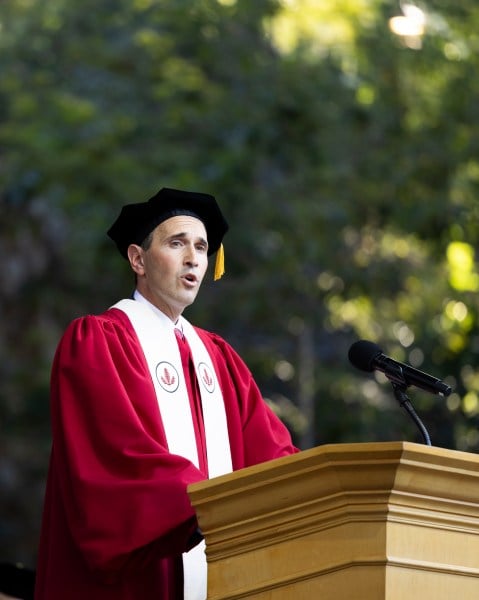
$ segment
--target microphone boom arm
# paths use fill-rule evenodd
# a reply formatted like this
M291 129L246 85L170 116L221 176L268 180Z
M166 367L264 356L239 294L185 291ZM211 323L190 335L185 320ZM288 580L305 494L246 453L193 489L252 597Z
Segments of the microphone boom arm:
M394 394L401 407L403 407L410 416L420 431L426 445L431 446L431 440L427 429L422 421L417 414L406 393L405 394L406 386L407 385L398 383L395 381L391 381Z

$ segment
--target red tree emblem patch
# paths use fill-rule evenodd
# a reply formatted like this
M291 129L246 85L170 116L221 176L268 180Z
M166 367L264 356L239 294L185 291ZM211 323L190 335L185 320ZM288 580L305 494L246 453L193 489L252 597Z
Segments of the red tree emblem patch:
M175 367L170 363L166 361L163 361L157 364L156 371L156 377L161 387L166 391L170 393L174 392L178 389L179 385L179 376L177 371Z
M206 363L202 362L198 364L197 372L199 373L199 378L202 384L208 393L213 393L215 389L215 379L210 367Z

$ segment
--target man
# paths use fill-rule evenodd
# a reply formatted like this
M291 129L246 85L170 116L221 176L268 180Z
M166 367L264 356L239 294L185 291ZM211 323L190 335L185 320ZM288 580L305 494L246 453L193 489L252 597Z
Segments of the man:
M192 326L181 314L194 302L207 269L208 257L218 251L221 275L222 240L228 226L213 196L164 188L146 202L125 206L108 233L135 273L136 287L133 299L122 300L101 315L83 317L70 324L59 345L53 365L51 386L52 448L37 569L36 600L143 600L204 599L206 595L206 560L197 521L186 490L189 484L297 451L285 427L267 407L246 365L229 345L217 335Z

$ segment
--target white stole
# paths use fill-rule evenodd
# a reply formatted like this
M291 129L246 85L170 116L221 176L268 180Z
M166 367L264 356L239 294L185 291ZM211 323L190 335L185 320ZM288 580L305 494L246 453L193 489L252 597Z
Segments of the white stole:
M168 446L170 452L185 457L199 468L199 462L194 427L186 384L179 350L174 331L175 326L169 318L153 306L140 295L135 293L136 300L125 299L112 306L126 313L138 337L146 359L158 401ZM211 358L202 341L191 324L181 316L178 323L190 346L201 396L206 442L209 478L232 472L232 465L225 409L222 394ZM207 568L204 541L188 552L183 554L184 580L184 600L205 600L207 593Z

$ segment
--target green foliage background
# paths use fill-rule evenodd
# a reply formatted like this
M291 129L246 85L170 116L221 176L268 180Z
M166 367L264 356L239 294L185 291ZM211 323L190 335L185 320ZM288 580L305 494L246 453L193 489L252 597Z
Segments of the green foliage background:
M479 129L478 92L479 9L472 0L424 2L428 25L420 47L410 48L388 30L388 19L400 10L393 0L370 0L366 16L359 2L329 2L331 19L339 17L353 35L346 39L322 41L330 23L325 16L316 38L301 37L288 53L280 50L270 31L283 6L278 1L157 0L4 0L0 5L0 247L3 280L0 295L0 559L34 563L49 449L48 390L50 363L66 323L83 313L100 311L131 292L132 276L104 233L124 203L146 200L163 185L215 193L232 227L226 239L227 275L218 283L207 283L187 318L226 337L245 359L267 398L288 425L301 448L325 443L400 440L421 441L419 433L397 404L386 379L353 370L346 356L351 343L362 337L379 343L387 354L447 380L455 391L446 399L410 389L410 398L429 430L434 445L474 452L479 449L478 295L479 279L475 261L478 238Z

